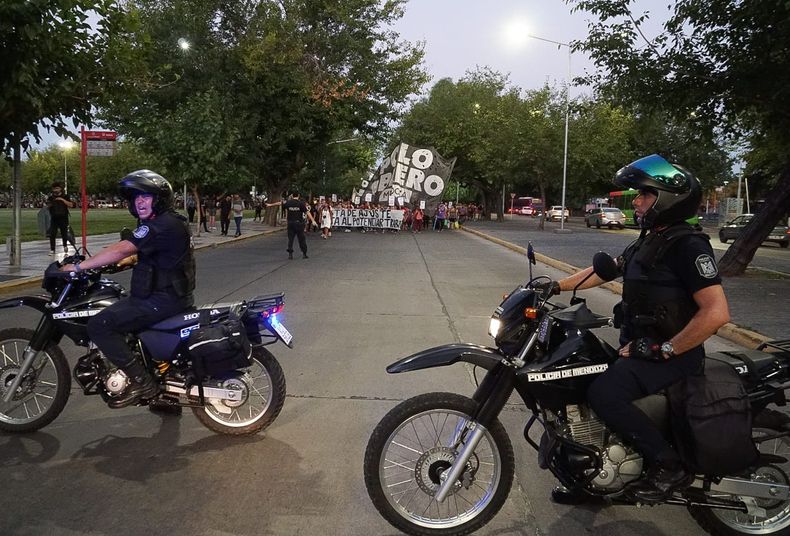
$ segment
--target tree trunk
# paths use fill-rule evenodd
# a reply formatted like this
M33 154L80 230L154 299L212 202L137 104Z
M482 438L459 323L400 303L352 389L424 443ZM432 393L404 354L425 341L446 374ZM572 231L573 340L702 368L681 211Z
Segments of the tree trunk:
M543 208L541 212L540 219L538 225L538 230L542 231L545 230L545 218L547 209L546 200L545 189L545 185L543 182L539 182L539 190Z
M196 220L197 224L196 229L195 236L201 236L201 226L202 222L201 211L201 200L198 191L198 185L196 184L191 189L194 200L195 198Z
M787 209L790 204L790 162L784 167L777 185L766 195L766 202L758 214L751 220L729 248L719 262L719 271L722 276L735 276L742 275L753 258L757 249L772 231L781 217L785 216Z

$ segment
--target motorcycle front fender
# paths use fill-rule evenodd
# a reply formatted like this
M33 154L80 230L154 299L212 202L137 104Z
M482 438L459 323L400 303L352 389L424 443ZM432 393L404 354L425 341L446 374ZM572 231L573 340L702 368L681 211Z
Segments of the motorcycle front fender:
M5 299L6 300L0 300L0 309L23 306L27 306L37 310L42 313L46 313L50 311L45 306L52 300L47 296L33 295L31 296L23 296Z
M465 343L453 343L424 350L404 358L390 365L386 369L388 373L398 373L452 365L458 362L466 362L490 370L501 361L503 357L498 350L488 347Z

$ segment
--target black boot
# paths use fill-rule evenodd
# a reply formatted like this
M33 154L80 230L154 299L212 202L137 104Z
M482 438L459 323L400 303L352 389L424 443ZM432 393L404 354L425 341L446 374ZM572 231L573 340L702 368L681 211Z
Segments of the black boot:
M289 251L288 253L288 257L289 259L293 259L293 253Z
M635 500L648 504L653 504L661 502L669 498L673 492L687 488L693 481L695 476L686 471L679 459L659 459L648 472L645 478L634 483L626 488L626 493Z
M303 252L303 258L305 259L309 258L306 252Z
M126 407L138 403L140 400L152 398L159 393L159 386L155 379L147 372L141 363L135 361L121 369L129 377L130 382L123 394L112 399L108 402L108 406L114 409Z
M578 505L587 502L588 498L588 495L582 491L569 489L563 486L559 485L552 489L551 498L554 503L566 505Z

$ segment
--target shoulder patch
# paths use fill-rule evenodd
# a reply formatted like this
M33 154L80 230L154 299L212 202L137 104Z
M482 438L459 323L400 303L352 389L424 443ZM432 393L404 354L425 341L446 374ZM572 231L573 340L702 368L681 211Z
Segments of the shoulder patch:
M696 257L695 264L699 274L703 277L708 278L714 278L718 273L718 269L715 261L709 254L703 254Z
M139 239L143 238L148 234L149 230L148 226L144 225L143 225L139 227L133 232L133 236Z

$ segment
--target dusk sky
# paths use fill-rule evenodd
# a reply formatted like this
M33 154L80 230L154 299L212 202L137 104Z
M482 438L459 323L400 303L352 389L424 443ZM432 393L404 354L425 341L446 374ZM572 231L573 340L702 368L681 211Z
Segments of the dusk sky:
M566 42L582 39L587 33L588 13L571 13L571 7L562 0L496 0L485 2L478 0L410 0L405 7L405 16L394 25L402 38L411 41L425 41L425 65L432 78L424 90L428 89L441 78L448 77L458 81L469 70L485 66L503 74L507 74L511 83L524 89L537 89L547 82L562 85L568 76L568 49L547 42L523 37L528 33L553 41ZM644 29L648 37L653 37L666 17L666 2L661 0L637 0L635 9L651 11L651 23ZM574 53L571 62L571 76L578 76L593 68L591 62L582 53ZM41 146L45 147L58 141L57 137L45 134ZM578 95L585 88L574 88L571 95Z

